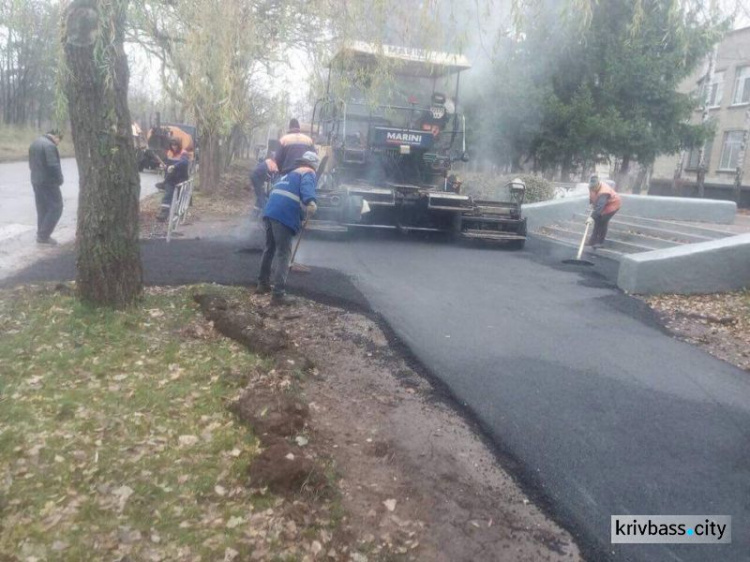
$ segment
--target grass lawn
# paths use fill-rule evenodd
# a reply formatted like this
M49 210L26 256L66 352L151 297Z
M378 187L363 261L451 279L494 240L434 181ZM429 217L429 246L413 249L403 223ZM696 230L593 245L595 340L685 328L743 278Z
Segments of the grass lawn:
M45 132L26 127L16 127L0 125L0 162L27 160L29 146L33 140ZM61 157L70 157L74 156L74 152L72 140L68 133L58 147Z
M223 560L227 551L243 559L252 549L246 538L254 532L248 525L252 513L270 508L275 498L251 496L245 485L245 471L257 448L251 432L236 423L223 404L237 389L230 381L260 365L258 358L209 329L191 299L195 288L149 290L141 307L125 312L87 309L71 296L47 289L31 287L0 292L0 559L14 555L20 560L117 560Z

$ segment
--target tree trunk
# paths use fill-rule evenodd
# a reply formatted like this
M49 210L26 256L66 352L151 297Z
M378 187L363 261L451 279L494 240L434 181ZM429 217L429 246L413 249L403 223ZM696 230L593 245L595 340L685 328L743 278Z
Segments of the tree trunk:
M220 143L220 135L213 133L208 133L204 132L201 138L201 156L199 172L201 190L207 193L212 193L216 190L222 170L222 155Z
M643 188L646 182L649 169L649 165L641 164L639 171L632 189L632 193L635 195L640 195Z
M706 169L701 161L697 173L697 181L696 179L697 186L698 198L705 198L705 183Z
M127 0L75 0L67 7L62 20L62 32L68 75L65 85L80 181L76 243L77 253L77 290L82 301L98 306L125 307L134 303L142 292L142 272L138 239L139 201L140 184L131 132L131 123L127 100L129 74L123 42Z
M560 181L566 183L570 182L571 172L573 166L572 161L572 155L565 154L561 167Z
M628 186L627 181L629 177L630 165L630 155L626 155L622 157L620 167L616 176L616 183L618 191L623 192L627 191Z

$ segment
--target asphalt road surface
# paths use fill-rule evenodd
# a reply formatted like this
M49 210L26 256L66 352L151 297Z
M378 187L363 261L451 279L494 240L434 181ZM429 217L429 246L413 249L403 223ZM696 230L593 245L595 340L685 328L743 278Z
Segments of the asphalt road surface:
M44 253L46 248L37 248L35 243L37 219L33 191L31 186L28 161L0 164L0 278L8 275L24 263L29 263ZM61 243L73 240L75 236L78 194L78 172L75 160L71 158L62 159L62 165L65 182L62 187L64 209L59 223L52 236ZM141 174L141 196L144 197L156 191L155 184L160 178L155 174Z
M532 239L523 253L415 241L365 238L342 242L309 239L302 243L301 262L322 267L307 275L292 273L292 288L368 306L381 315L427 370L480 422L509 469L556 518L576 535L589 560L737 562L750 560L750 375L664 333L644 306L613 288L614 264L604 259L592 271L559 264L570 252ZM202 281L248 284L257 276L258 254L238 252L241 241L183 240L167 244L153 240L143 245L147 282L182 283ZM610 516L615 514L664 515L700 514L733 516L732 545L610 545ZM65 253L22 273L13 282L72 277L72 256Z

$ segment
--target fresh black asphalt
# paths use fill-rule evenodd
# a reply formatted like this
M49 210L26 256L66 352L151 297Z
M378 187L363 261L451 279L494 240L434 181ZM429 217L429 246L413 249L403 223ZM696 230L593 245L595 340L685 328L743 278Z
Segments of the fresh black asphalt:
M618 291L613 284L616 266L608 260L597 260L597 267L587 269L559 264L571 251L532 240L523 253L413 239L374 238L366 235L346 242L311 238L302 242L301 262L316 266L310 274L291 274L291 290L378 313L420 362L477 419L515 475L579 541L589 561L750 561L750 375L666 334L644 305ZM248 285L257 276L258 252L242 252L245 241L177 240L168 245L163 241L148 241L143 244L146 283L171 285L201 282ZM732 545L610 545L610 516L616 514L680 515L685 514L732 515ZM65 254L35 265L4 284L73 278L73 256Z

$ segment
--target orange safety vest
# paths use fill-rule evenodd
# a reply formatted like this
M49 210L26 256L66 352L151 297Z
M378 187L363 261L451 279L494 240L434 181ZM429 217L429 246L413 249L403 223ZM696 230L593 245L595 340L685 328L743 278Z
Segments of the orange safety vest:
M595 191L589 190L590 202L594 206L599 196L606 194L610 196L606 206L605 207L602 212L603 215L611 214L619 210L621 206L621 199L615 190L608 185L600 181L599 185L599 189Z

